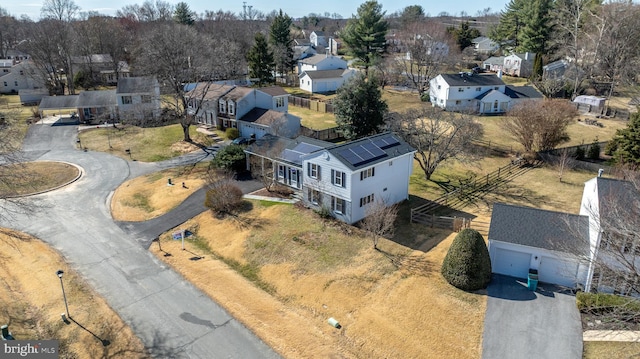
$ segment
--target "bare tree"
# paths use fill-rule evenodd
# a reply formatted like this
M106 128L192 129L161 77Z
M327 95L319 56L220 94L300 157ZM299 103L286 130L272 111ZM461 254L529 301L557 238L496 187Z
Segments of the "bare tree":
M563 174L564 176L565 171L570 170L575 166L575 160L572 153L570 153L568 149L564 148L560 152L559 156L556 158L555 165L558 172L558 177L560 182L562 182Z
M208 172L206 200L204 204L206 207L219 214L236 215L240 207L243 200L242 196L243 196L242 190L234 183L232 174L228 172L212 169Z
M565 100L543 100L542 102L538 101L528 101L520 103L513 107L507 114L509 116L503 123L505 130L513 136L524 148L527 153L533 150L542 151L552 149L558 145L569 140L567 128L577 114L575 107Z
M398 205L387 205L384 200L377 200L373 203L368 205L365 213L366 217L361 222L360 227L368 233L373 243L373 248L377 250L377 245L381 237L392 237L395 232L395 222L398 212Z
M416 150L414 157L423 171L426 179L430 179L431 175L441 163L455 159L464 162L469 162L476 158L477 154L473 151L472 141L482 138L483 129L481 124L468 114L447 112L431 107L424 107L419 109L412 109L402 113L394 113L390 115L387 122L390 129L400 136Z
M406 51L401 55L396 55L396 62L400 71L418 92L420 96L428 92L429 84L430 79L436 76L452 62L454 49L456 48L450 34L446 31L446 27L440 23L435 21L427 21L423 22L415 22L410 24L400 32L397 40L403 45L398 48Z
M286 147L286 141L275 136L268 136L260 139L253 145L253 149L257 153L249 155L250 168L252 177L260 179L267 191L272 192L277 188L278 184L276 176L277 164L271 159L279 158Z

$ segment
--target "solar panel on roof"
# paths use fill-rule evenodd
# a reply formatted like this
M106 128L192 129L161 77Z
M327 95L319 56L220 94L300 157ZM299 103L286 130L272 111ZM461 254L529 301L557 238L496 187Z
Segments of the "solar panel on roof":
M299 144L295 146L294 150L303 153L308 154L315 151L319 149L321 149L321 147L320 147L306 143L299 143Z
M375 138L377 139L372 140L372 142L382 149L386 149L400 144L400 143L394 136L390 135L382 137Z
M387 156L387 154L379 148L374 145L370 143L366 144L367 143L359 145L340 151L339 153L343 158L353 166L356 167L366 163L368 163L383 157Z
M284 160L292 163L301 164L302 162L300 158L301 154L297 152L288 149L284 149L282 153L281 154L281 158Z
M359 146L360 147L364 149L370 153L372 157L375 157L383 155L385 153L381 148L374 144L370 142L366 143L364 143Z
M356 163L360 163L363 159L360 157L350 149L344 149L339 152L339 153L345 160L351 164L351 165L356 166Z

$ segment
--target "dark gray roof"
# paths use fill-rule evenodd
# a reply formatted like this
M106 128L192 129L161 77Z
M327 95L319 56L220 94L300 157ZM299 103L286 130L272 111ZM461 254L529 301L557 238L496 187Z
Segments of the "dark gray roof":
M540 99L544 96L534 88L530 86L519 86L507 85L505 88L505 94L511 98L518 99L528 99L526 98L533 99L537 98Z
M102 90L100 91L82 91L79 95L77 106L79 108L91 108L110 107L114 107L117 105L116 96L116 90Z
M629 211L629 213L636 213L640 204L640 193L631 182L603 177L596 177L596 181L598 197L598 201L600 209L600 215L602 220L606 222L607 218L606 213L620 212L620 210ZM607 226L604 222L602 226Z
M374 164L389 160L414 151L416 150L398 136L389 132L384 133L375 135L331 147L327 149L330 153L338 159L349 168L353 171L361 168L368 167ZM362 149L362 145L367 147L371 146L382 155L374 157L370 160L364 161L354 165L350 159L345 157L345 150L354 150L356 153ZM378 145L378 141L389 137L397 143L384 149Z
M495 57L495 56L487 59L482 63L484 64L503 65L505 57L503 56Z
M269 86L271 87L266 87L258 88L258 90L267 94L271 96L287 96L290 94L281 87L279 86Z
M493 208L488 238L492 241L499 241L532 247L569 253L576 255L589 255L589 217L578 215L551 211L527 207L496 203Z
M343 73L347 70L343 69L339 69L335 70L325 70L309 71L305 71L301 74L300 78L304 76L304 74L308 75L310 79L318 79L337 78L342 77Z
M490 74L488 75L484 75L464 73L453 73L449 74L441 74L442 78L451 86L500 86L505 84L500 78L495 75Z
M318 36L324 36L324 31L319 31L315 30L317 31L312 31Z
M328 58L335 57L335 56L331 55L321 54L315 54L299 61L299 62L306 64L310 64L315 65ZM344 61L341 57L336 57L337 58Z
M277 120L287 115L283 112L255 107L240 119L240 121L253 123L268 126L272 124Z
M90 54L92 55L78 56L71 57L72 63L77 64L90 64L88 63L96 64L113 63L113 60L110 54Z
M267 134L246 148L245 152L273 159L277 161L294 165L301 168L302 162L302 156L334 145L333 143L319 140L303 136L299 136L294 139L290 139Z
M77 108L77 106L79 95L69 95L65 96L47 96L43 97L39 105L39 110L45 110L68 109Z
M153 93L156 85L157 85L157 80L153 77L129 77L127 78L122 78L118 80L117 89L117 94L130 93Z

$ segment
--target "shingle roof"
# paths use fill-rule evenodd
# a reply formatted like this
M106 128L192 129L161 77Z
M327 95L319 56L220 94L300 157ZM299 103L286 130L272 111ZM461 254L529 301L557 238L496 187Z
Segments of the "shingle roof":
M487 59L482 63L484 64L503 65L504 63L504 56L497 56L499 57L494 56Z
M640 193L631 182L603 177L596 177L596 181L598 197L598 202L600 205L600 215L602 220L606 220L607 216L602 214L614 211L619 211L623 209L632 213L636 213L640 204Z
M335 57L332 55L320 54L315 54L311 56L310 56L299 61L301 63L314 65L319 63L324 60L331 57ZM341 57L336 57L337 58L344 61Z
M510 97L516 99L538 99L543 98L543 95L534 88L530 86L517 86L507 85L505 88L505 94Z
M253 91L253 89L245 87L241 87L239 85L238 87L234 87L233 89L222 96L223 99L237 101Z
M158 84L156 79L153 77L129 77L118 79L117 88L117 94L130 93L147 93L154 92L154 87Z
M570 253L576 255L589 255L589 217L585 216L526 207L497 203L493 207L488 239L492 241L499 241L526 246Z
M116 94L116 90L102 90L100 91L84 91L79 94L77 105L78 108L89 108L110 107L114 107L117 105Z
M258 90L272 96L282 96L289 95L289 93L285 91L282 87L278 86L272 86L268 87L260 88Z
M338 78L342 77L343 73L349 70L343 69L338 69L336 70L326 70L308 71L304 71L300 76L300 77L304 77L305 73L309 78L314 79L321 79L334 78Z
M302 163L302 156L335 145L332 143L315 139L304 136L299 136L294 139L290 139L267 134L246 148L245 152L262 156L295 165L300 167Z
M340 145L336 145L326 149L335 157L352 170L356 170L364 167L368 167L374 164L386 161L415 151L415 149L394 134L389 132L374 135ZM365 161L357 165L352 164L348 159L343 156L344 150L354 149L355 150L360 150L363 145L366 146L374 146L380 151L384 152L384 155L373 159L369 161ZM396 144L382 149L377 143L378 140L384 138L390 138L398 142Z
M71 57L72 63L79 64L87 64L91 63L95 64L104 63L113 63L113 60L110 54L93 54L86 56L77 56Z
M45 110L68 109L77 108L77 104L79 95L69 95L65 96L47 96L43 97L39 105L39 110Z
M483 75L463 73L457 73L453 74L441 74L442 78L451 86L500 86L505 84L500 78L495 75Z
M254 108L243 116L239 121L249 122L266 126L271 125L275 121L280 118L287 115L285 113L273 110L264 109L260 108Z
M198 83L192 89L187 92L187 95L192 98L202 98L212 100L216 100L235 88L235 86L231 85L208 83ZM202 97L202 95L205 90L206 92Z

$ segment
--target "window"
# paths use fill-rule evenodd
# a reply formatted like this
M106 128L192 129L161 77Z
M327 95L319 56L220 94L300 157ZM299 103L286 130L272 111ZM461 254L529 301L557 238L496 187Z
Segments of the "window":
M282 107L284 107L285 103L284 98L282 97L278 97L274 100L276 100L276 106L277 108Z
M8 84L5 80L4 82L4 86L8 86Z
M495 100L494 105L494 110L497 110L498 108L498 100Z
M373 177L375 174L375 168L373 167L371 168L369 168L360 172L360 180L363 180L369 177Z
M499 90L499 87L494 87L494 90Z
M360 198L360 207L362 207L365 205L374 201L374 194L370 194L370 195Z
M8 73L10 71L7 69L3 69L4 74L5 73Z
M290 178L293 183L297 184L298 180L298 171L295 169L290 169Z
M24 71L22 70L19 71L20 75L24 75Z
M131 104L132 102L132 97L130 96L122 96L122 103L125 104Z
M438 85L437 89L439 89L437 90L441 89L441 85Z
M310 163L308 163L308 167L307 170L309 177L316 179L320 179L320 166L316 164Z
M278 165L278 178L284 178L285 176L285 166L283 165Z
M234 115L235 113L235 103L231 101L229 101L228 104L228 114L230 115Z
M309 188L308 191L307 196L308 194L308 201L313 204L318 205L320 202L320 192L316 190L312 189Z
M220 100L219 103L219 113L224 114L228 113L227 112L226 105L226 101L222 100Z
M461 104L461 100L456 100L455 103L456 105L460 105Z
M458 87L458 92L464 92L464 88L460 87L459 89Z
M346 174L343 172L331 169L332 179L332 183L336 186L345 188L346 184Z
M149 95L142 95L141 98L141 102L144 103L151 103L151 96Z
M332 206L333 212L337 213L338 214L344 214L345 212L345 200L340 198L334 197L332 197Z
M481 87L477 87L476 90L476 91L480 92L478 91L481 91Z
M18 86L18 82L16 81L14 81L14 85L17 86Z

